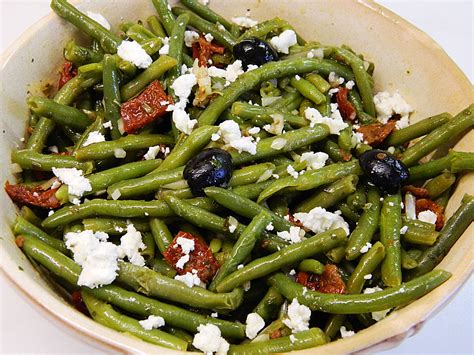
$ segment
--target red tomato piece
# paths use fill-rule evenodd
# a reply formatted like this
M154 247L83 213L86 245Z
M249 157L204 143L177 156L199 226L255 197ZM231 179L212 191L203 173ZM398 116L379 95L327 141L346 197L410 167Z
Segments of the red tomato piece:
M5 190L12 200L19 203L24 204L32 205L44 208L58 208L61 204L55 195L57 188L53 189L42 190L40 187L31 188L21 184L12 185L6 182L5 186Z
M58 89L60 89L70 80L78 74L77 70L71 62L67 61L63 64L63 66L60 73L60 78L58 82Z
M366 125L361 126L358 130L358 132L363 134L364 138L364 143L374 146L381 144L394 129L396 124L396 120L390 120L386 124L378 123L374 123Z
M344 294L346 293L346 286L340 274L339 270L336 265L330 264L326 264L323 274L319 275L301 271L297 275L296 282L297 282L310 289L319 292L323 293Z
M209 63L209 59L210 59L213 53L224 54L225 50L225 47L209 42L202 36L200 36L198 41L194 42L192 45L192 53L193 59L198 59L199 66L207 67Z
M336 98L339 110L343 119L351 121L353 121L356 119L357 113L355 109L351 103L349 101L347 97L348 97L349 89L348 89L344 87L339 87L339 89L337 93L336 94Z
M163 255L166 261L175 268L179 275L183 275L189 272L191 273L193 269L197 271L198 276L202 282L206 283L210 281L219 269L219 264L212 254L212 252L205 242L189 233L180 231L175 237L164 253ZM181 247L177 242L178 237L194 240L194 249L189 254L189 261L185 263L183 269L175 267L178 260L185 255Z
M172 97L167 95L163 88L158 80L155 80L141 93L137 96L126 102L121 105L121 116L123 120L125 133L132 133L148 124L158 118L166 114L166 110L169 105L174 103Z

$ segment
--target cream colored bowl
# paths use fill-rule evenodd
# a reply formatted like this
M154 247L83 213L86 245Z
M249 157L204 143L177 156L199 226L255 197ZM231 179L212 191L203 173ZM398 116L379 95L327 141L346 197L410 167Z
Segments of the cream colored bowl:
M456 113L474 101L471 83L440 47L424 33L389 11L371 1L320 1L242 0L236 1L212 0L212 7L228 18L244 14L247 8L252 10L252 17L262 20L277 16L287 19L307 39L335 45L347 44L376 63L375 80L377 90L399 90L414 109L413 121L444 111ZM54 77L55 71L62 62L62 47L70 38L83 39L82 35L72 26L51 13L29 29L1 59L0 68L1 81L0 96L0 152L1 182L13 179L10 169L10 151L17 148L24 131L28 114L25 102L28 84ZM17 209L1 188L0 199L2 209L0 225L0 261L3 274L34 304L50 317L82 338L110 351L141 353L165 353L167 350L103 327L75 310L61 298L39 274L16 246L9 227L14 219ZM353 337L337 341L318 348L298 352L310 354L322 353L331 354L364 351L374 351L395 346L406 337L415 333L425 321L445 304L472 272L472 264L474 227L472 224L439 266L453 273L453 277L437 289ZM90 0L83 3L80 8L102 13L114 25L124 19L131 21L145 18L155 12L150 0L123 1L119 0ZM462 178L447 208L447 214L451 216L464 193L474 194L474 173ZM474 132L470 132L455 148L466 151L474 151Z

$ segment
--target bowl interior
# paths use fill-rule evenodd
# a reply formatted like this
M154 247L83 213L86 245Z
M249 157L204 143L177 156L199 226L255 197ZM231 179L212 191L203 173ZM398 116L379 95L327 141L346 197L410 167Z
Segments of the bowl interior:
M212 0L211 7L227 17L242 16L250 8L252 18L263 20L278 16L287 19L305 39L333 45L346 44L375 63L375 90L399 91L415 111L412 116L412 122L445 111L455 114L473 101L472 87L469 81L439 46L423 33L394 14L370 1L319 1L240 0L236 1ZM62 62L62 48L71 37L82 43L87 40L72 26L51 13L35 25L18 40L15 46L5 53L0 64L0 108L1 114L0 167L1 181L13 180L10 167L10 151L21 146L20 140L24 134L28 113L25 102L29 91L34 90L29 84L47 80L56 80L57 70ZM109 349L130 352L156 352L157 348L144 342L101 326L71 308L39 274L16 246L10 228L17 209L1 188L0 202L3 209L0 221L0 261L3 272L30 300L40 306L46 313L70 328L86 340L96 342ZM353 337L337 341L313 350L300 351L307 354L368 350L375 350L396 345L448 299L471 273L472 244L468 239L474 232L472 224L439 266L454 273L451 279L436 290ZM79 8L102 13L115 27L120 21L144 19L155 12L150 0L123 1L119 0L89 0L79 4ZM467 174L460 181L447 209L448 216L453 213L464 193L474 194L474 174ZM474 131L456 145L457 150L473 151Z

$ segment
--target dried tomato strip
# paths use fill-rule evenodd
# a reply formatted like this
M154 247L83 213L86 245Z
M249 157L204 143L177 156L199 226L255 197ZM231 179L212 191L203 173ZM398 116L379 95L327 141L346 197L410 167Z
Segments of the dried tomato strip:
M121 105L121 116L123 120L125 133L133 133L161 116L166 114L168 106L173 103L172 97L167 95L163 88L158 80L155 80L138 96L126 102Z
M58 89L60 89L70 80L77 75L77 68L75 68L72 62L66 61L64 63L60 73L60 77L58 83Z
M441 230L444 225L444 207L437 204L433 201L429 199L417 199L416 202L416 214L418 215L420 212L429 210L436 214L437 217L435 225L436 225L436 230Z
M427 189L422 187L418 187L411 185L407 185L402 188L402 191L411 193L412 195L418 198L424 198L428 197L429 194Z
M210 281L219 269L219 264L212 254L212 252L205 242L189 233L180 231L175 237L163 254L166 261L175 268L179 275L183 275L187 273L192 273L193 270L196 270L198 276L202 282L206 283ZM177 242L179 237L194 240L194 250L190 251L189 256L189 260L185 263L183 269L176 267L178 260L185 255L181 247Z
M60 201L56 198L55 194L58 188L52 189L42 190L41 187L30 188L25 185L21 184L12 185L6 182L5 186L5 190L12 200L19 203L31 205L40 207L45 208L57 208L61 205Z
M207 67L209 63L209 60L214 53L220 54L224 54L225 50L225 47L209 42L201 35L198 40L192 44L192 53L193 59L198 59L199 66L203 66Z
M307 272L301 271L297 274L296 282L301 284L306 287L314 291L323 293L342 294L346 294L346 286L340 274L339 270L337 266L332 264L326 264L324 271L321 275L313 274Z
M364 143L374 146L376 146L382 143L394 129L397 121L391 120L385 124L379 123L374 123L366 125L361 126L357 131L363 134L364 138Z
M339 89L337 93L336 94L336 99L341 116L346 120L353 121L356 119L357 113L355 109L351 103L349 101L347 97L348 97L349 89L348 89L344 87L339 87Z

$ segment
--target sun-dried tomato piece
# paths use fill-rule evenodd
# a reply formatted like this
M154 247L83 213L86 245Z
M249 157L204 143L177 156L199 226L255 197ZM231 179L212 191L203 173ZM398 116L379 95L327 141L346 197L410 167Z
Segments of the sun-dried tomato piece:
M193 269L197 271L198 276L202 282L206 283L210 281L219 269L219 264L213 255L211 250L203 240L192 235L192 234L180 231L175 237L164 253L163 255L166 261L175 268L179 275L183 275L188 272L192 273ZM180 237L190 239L194 241L194 250L190 251L189 256L189 260L184 265L183 269L177 268L176 265L179 259L185 255L181 247L176 241Z
M357 113L355 109L351 103L349 101L347 97L348 97L349 89L348 89L344 87L339 87L339 89L337 93L336 94L336 98L339 110L343 119L351 121L353 121L356 119Z
M357 131L363 134L364 138L364 143L374 146L381 144L394 129L397 121L391 120L385 124L379 123L374 123L366 125L361 126Z
M123 120L125 132L132 133L153 121L159 117L165 115L167 107L174 102L173 101L172 97L167 95L163 88L158 80L155 80L140 94L136 97L126 102L121 105L121 116Z
M418 187L411 185L407 185L402 188L402 191L406 193L407 192L411 193L414 196L418 198L423 198L428 197L429 194L427 189L422 187Z
M209 60L214 53L220 54L224 54L225 50L225 47L209 42L203 37L205 36L200 36L198 41L194 42L192 45L192 53L193 59L198 59L199 66L203 66L207 67L209 63Z
M58 89L60 89L70 80L77 75L77 68L75 68L72 62L66 61L64 63L60 73L60 77L58 83Z
M12 185L7 181L5 185L5 190L12 200L18 203L32 205L44 208L57 208L61 205L60 201L56 198L55 194L58 188L52 189L43 190L40 186L33 188L31 188L21 184Z
M429 210L436 214L437 217L435 225L436 225L436 230L441 230L444 225L444 207L437 204L433 201L429 199L417 199L416 202L416 212L417 216L420 212L424 211Z
M296 282L301 284L306 287L314 291L325 293L342 294L346 293L346 286L340 274L339 270L336 265L331 264L327 264L325 267L324 272L320 275L310 273L301 271L297 274Z

